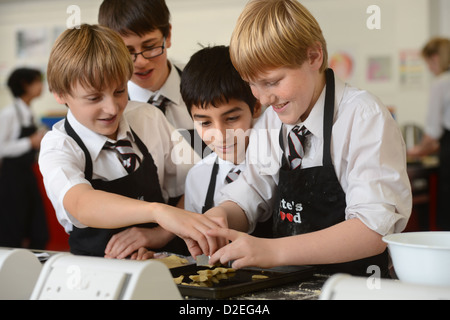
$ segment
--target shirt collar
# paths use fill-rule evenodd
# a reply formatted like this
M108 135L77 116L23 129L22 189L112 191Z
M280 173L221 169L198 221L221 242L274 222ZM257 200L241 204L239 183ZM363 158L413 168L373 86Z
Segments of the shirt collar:
M219 167L219 169L217 173L217 177L218 181L225 181L227 175L230 171L232 169L236 170L239 169L242 171L244 171L246 167L245 159L241 164L236 165L232 162L225 160L221 159L215 152L213 152L202 160L205 161L203 162L210 164L211 166L216 162L218 163Z
M181 98L182 100L180 89L180 76L176 67L174 64L171 64L170 67L171 70L167 79L159 91L160 93L161 94L167 98L173 103L177 105L181 104Z
M152 96L158 92L167 98L173 103L177 105L181 104L182 100L181 94L179 89L180 85L180 76L177 69L174 64L170 64L169 61L171 71L170 69L169 75L162 87L157 91L153 92L147 89L140 87L131 81L128 82L128 88L130 96L134 98L131 100L143 101L147 102L150 98Z
M227 176L230 171L231 170L235 171L239 169L242 171L245 169L245 161L237 165L232 162L228 161L222 159L216 155L216 159L218 159L219 167L219 169L217 178L221 181L225 181L225 180Z
M18 109L20 113L23 117L29 117L32 115L31 108L20 98L15 98L14 100L14 104Z
M78 135L85 145L89 152L91 156L93 161L95 161L103 148L106 141L115 142L103 135L97 133L89 129L80 123L74 116L69 109L67 114L67 118L70 124L74 130ZM117 137L118 140L123 139L127 139L134 142L134 136L133 136L129 125L125 118L122 115L119 125Z
M318 99L312 109L308 117L305 121L297 123L300 127L303 125L315 136L321 139L323 138L323 125L324 109L325 95L327 86L325 86L322 91ZM334 116L339 108L337 107L341 102L343 97L346 84L341 80L335 76L335 101ZM286 136L295 125L286 125Z

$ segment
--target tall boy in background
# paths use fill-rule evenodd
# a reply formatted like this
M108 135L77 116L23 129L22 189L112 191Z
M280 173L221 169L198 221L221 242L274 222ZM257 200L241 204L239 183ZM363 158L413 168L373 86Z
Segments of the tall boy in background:
M134 65L134 71L128 85L128 92L130 100L150 103L161 109L170 123L184 135L198 154L202 155L203 147L201 139L195 134L193 122L183 101L180 92L180 80L182 68L173 64L168 58L168 50L172 44L172 27L170 23L170 12L164 0L104 0L100 7L98 16L99 24L104 25L118 32L124 41L131 55Z

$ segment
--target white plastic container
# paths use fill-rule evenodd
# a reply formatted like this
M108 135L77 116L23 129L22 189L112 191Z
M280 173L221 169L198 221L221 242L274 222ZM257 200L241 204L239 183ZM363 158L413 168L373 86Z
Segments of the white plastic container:
M393 234L383 237L383 241L387 243L396 274L401 281L418 284L441 286L450 286L450 232L408 232L404 233Z

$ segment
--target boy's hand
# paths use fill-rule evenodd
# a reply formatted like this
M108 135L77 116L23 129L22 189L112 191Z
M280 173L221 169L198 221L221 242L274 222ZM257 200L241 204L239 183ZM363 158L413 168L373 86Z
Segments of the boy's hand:
M202 254L210 255L220 248L220 242L218 242L216 237L212 237L207 234L208 230L219 227L226 227L226 222L220 217L213 217L209 218L204 215L187 211L173 207L161 204L154 204L155 208L154 210L156 222L163 228L172 232L177 235L185 241L190 252L193 257Z
M232 242L214 253L210 258L209 263L214 264L218 262L225 264L230 261L233 261L232 267L236 269L253 266L254 267L268 268L276 266L272 262L278 260L274 256L278 250L272 246L276 243L271 239L267 239L254 237L242 232L224 228L218 228L208 231L209 236L224 238Z
M105 250L105 258L111 258L124 259L143 247L154 248L158 248L162 247L170 241L174 236L174 235L158 226L154 228L146 228L132 227L114 235L109 241Z
M154 257L155 252L149 250L143 247L141 248L139 248L138 251L134 252L130 257L131 260L144 260L153 259Z

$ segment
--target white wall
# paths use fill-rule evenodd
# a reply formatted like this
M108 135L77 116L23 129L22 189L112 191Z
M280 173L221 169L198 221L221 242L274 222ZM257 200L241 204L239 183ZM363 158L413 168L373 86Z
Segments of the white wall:
M431 35L441 34L450 36L450 0L302 0L301 2L313 13L319 22L327 39L330 56L339 51L346 50L354 59L354 72L347 80L355 85L369 90L377 95L388 105L395 106L398 123L414 122L422 125L425 116L429 84L431 77L423 61L409 60L416 64L409 65L408 75L419 83L405 85L401 83L402 75L400 67L400 52L417 52ZM64 28L69 15L66 11L68 6L75 4L81 8L81 22L96 23L98 10L101 0L0 0L0 36L3 42L0 52L0 108L10 102L11 98L5 86L5 81L10 71L17 66L25 65L36 66L45 70L47 57L54 37L54 28ZM185 63L193 53L200 48L199 43L203 45L228 44L235 22L247 0L166 0L172 15L173 35L173 46L169 50L169 56L176 61ZM48 45L47 52L27 59L19 58L16 51L16 31L29 28L48 31ZM387 80L371 80L367 78L367 71L370 59L379 57L388 59L391 64L389 71L391 77ZM42 115L55 110L66 110L55 103L48 91L35 104L35 111ZM374 4L380 8L380 29L369 30L366 23L371 14L366 12L367 8Z

